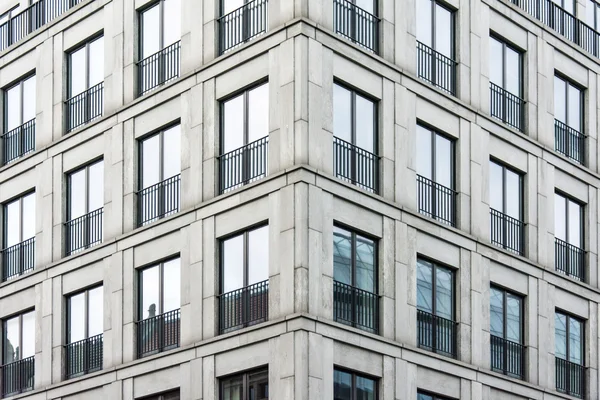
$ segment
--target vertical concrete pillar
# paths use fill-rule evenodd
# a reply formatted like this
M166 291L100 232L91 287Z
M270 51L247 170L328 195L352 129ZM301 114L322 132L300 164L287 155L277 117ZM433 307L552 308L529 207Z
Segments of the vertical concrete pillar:
M124 50L131 50L124 42L125 36L124 34L125 0L115 0L105 5L103 14L105 22L104 41L105 50L104 65L104 71L105 75L104 84L104 115L111 113L123 105L124 90Z
M185 75L203 65L204 42L203 44L203 24L197 22L204 20L205 1L181 1L181 63L180 74Z

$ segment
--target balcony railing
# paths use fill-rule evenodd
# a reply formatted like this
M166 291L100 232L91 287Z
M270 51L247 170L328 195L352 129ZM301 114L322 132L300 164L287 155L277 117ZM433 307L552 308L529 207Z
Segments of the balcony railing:
M103 92L104 82L100 83L73 97L67 100L66 103L67 133L99 117L103 114L103 109L104 103Z
M254 0L245 4L241 7L219 18L217 21L219 25L219 52L222 54L238 46L267 31L267 16L268 4L267 0Z
M334 136L333 141L334 174L336 177L358 186L368 191L375 193L379 193L379 156Z
M67 379L92 372L102 369L103 361L103 333L95 336L65 345L66 361L66 370L65 374Z
M585 277L585 251L560 239L555 238L555 262L556 270L581 281L584 281Z
M583 164L584 162L585 136L581 133L561 122L555 119L555 148L557 152L562 154L578 163Z
M219 332L224 333L239 329L266 321L268 318L268 303L269 281L265 280L239 289L222 294L218 296L219 308Z
M418 208L420 213L451 226L456 226L456 201L457 193L453 190L420 175L417 175L417 184Z
M333 0L334 10L334 29L336 33L342 36L374 53L378 53L379 47L379 25L380 19L376 16L357 6L351 2L346 0Z
M520 255L524 255L524 222L509 216L494 209L490 209L491 224L491 243Z
M517 96L490 82L490 87L491 103L490 108L492 116L499 119L508 125L522 132L524 129L524 109L525 101Z
M428 82L434 86L452 95L456 95L456 68L457 62L422 43L417 40L417 73L420 78Z
M491 353L491 369L496 372L520 379L524 379L525 373L525 353L526 347L521 344L493 335L490 336Z
M103 230L103 208L100 208L82 216L69 221L65 223L65 235L66 239L65 244L65 253L67 256L74 253L88 248L102 242Z
M2 135L3 157L3 163L7 164L16 159L34 150L35 146L35 119L33 119Z
M157 316L151 317L137 322L137 342L138 358L179 347L180 339L180 308Z
M2 397L6 397L27 391L33 389L34 383L34 356L33 356L4 365L0 367L2 371L2 380L1 384L2 388Z
M379 296L375 293L369 292L334 280L333 292L334 306L334 320L369 332L378 333L379 329Z
M457 354L457 323L453 321L433 314L422 310L417 310L417 319L418 325L417 329L418 337L418 347L437 353L456 358Z
M22 242L2 250L2 282L12 278L33 270L35 262L35 236Z
M578 398L584 398L586 386L586 368L582 365L570 362L561 358L555 357L555 364L556 388L559 391Z
M40 28L83 1L84 0L38 0L21 12L15 15L6 22L0 26L0 51L19 41L30 33Z
M180 76L180 52L181 42L179 41L151 55L138 62L138 88L140 96L157 87Z
M180 205L180 185L181 175L179 174L137 192L138 204L138 211L139 215L138 220L140 226L150 223L179 211Z
M218 157L220 178L219 181L219 190L221 194L262 178L266 176L268 165L268 136L264 137Z

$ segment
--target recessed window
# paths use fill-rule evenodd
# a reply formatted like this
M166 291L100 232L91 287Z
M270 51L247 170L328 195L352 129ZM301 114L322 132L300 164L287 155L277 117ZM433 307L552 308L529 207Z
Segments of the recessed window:
M2 135L3 157L3 163L6 164L34 150L35 146L36 106L37 97L36 90L36 76L32 75L3 90L4 92L5 115L4 122L4 134Z
M137 398L136 400L180 400L180 389L175 389L177 390L173 390L159 394L149 396L141 398Z
M5 397L17 394L29 390L33 390L34 379L35 331L36 333L35 316L35 311L30 311L3 320L3 331L2 364L1 368L2 374L2 396Z
M259 35L267 30L268 15L267 11L268 7L268 0L221 0L221 16L218 20L219 34L219 53L222 54L239 46Z
M580 87L560 76L555 75L554 80L554 106L555 128L555 150L576 162L582 164L584 163L585 143L585 137L583 133L583 104L584 100L583 91Z
M558 391L564 392L575 397L584 398L586 383L585 377L586 373L584 351L585 347L584 345L585 325L584 321L578 318L556 310L555 317L555 355L556 387Z
M364 375L336 368L334 370L334 400L378 400L378 380Z
M417 400L452 400L449 398L445 397L419 390L417 393Z
M582 204L575 200L559 193L555 193L554 199L555 205L554 220L555 218L555 262L556 270L562 273L582 281L585 279L585 251L583 250L584 244L584 209Z
M35 193L32 192L4 204L4 232L2 256L2 282L11 278L16 277L33 270L35 263L35 251L36 211Z
M348 39L361 47L377 54L379 50L379 27L380 21L378 17L377 1L371 0L333 0L334 8L334 29L336 33Z
M220 379L220 400L265 400L269 398L268 369L261 370L252 371Z

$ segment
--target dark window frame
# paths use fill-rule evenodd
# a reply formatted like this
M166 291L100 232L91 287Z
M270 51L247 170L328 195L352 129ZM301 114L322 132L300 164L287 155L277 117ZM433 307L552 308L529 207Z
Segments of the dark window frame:
M580 243L578 247L583 251L585 247L585 216L586 204L570 196L564 192L559 190L555 190L555 196L559 196L565 199L565 205L564 214L562 212L561 215L564 215L565 228L565 240L564 240L567 244L571 244L569 241L569 221L570 219L568 210L569 202L576 204L580 207L580 216L579 214L580 222ZM555 222L555 230L556 228L556 220ZM556 231L555 236L556 238Z
M89 168L94 165L104 162L104 158L100 157L95 159L88 163L67 172L66 173L66 185L67 189L66 208L66 220L67 222L72 220L71 200L72 190L71 178L75 174L82 171L85 171L86 182L85 189L85 204L86 212L82 215L86 215L94 210L89 210L89 202L90 198L89 193L90 185L89 172ZM102 183L103 188L104 190L104 181ZM104 201L102 207L100 208L104 208Z
M586 106L585 101L585 96L586 88L572 80L566 75L560 72L555 70L554 73L554 78L557 78L563 82L565 86L565 93L566 97L564 98L565 106L565 120L564 124L570 128L574 130L576 129L571 126L569 119L569 115L570 103L568 100L568 90L569 86L571 86L579 91L579 100L580 104L579 117L580 129L579 133L585 137L584 130L585 132L585 110ZM556 105L555 103L553 112L556 114ZM553 87L554 91L556 91L556 87Z
M566 352L566 356L565 361L582 366L582 367L586 367L586 350L586 331L585 333L586 325L586 320L572 314L564 310L559 308L555 308L555 315L558 314L562 315L566 317L566 328L565 332L566 344L565 350ZM569 323L572 318L581 324L581 334L580 338L581 342L581 364L578 364L570 360L570 327L570 323ZM555 354L556 359L561 357ZM556 339L556 326L554 334ZM556 352L556 349L553 350Z
M161 392L157 394L154 394L138 398L135 398L135 400L171 400L176 393L177 395L177 399L180 399L180 388Z
M520 339L517 343L525 347L525 328L526 324L525 317L525 296L519 293L496 284L492 283L490 285L490 289L494 289L502 292L502 301L503 305L502 316L503 320L502 322L503 330L503 334L501 338L508 341L514 341L507 338L507 295L511 295L520 299L519 310L520 315L519 328L519 333ZM491 320L490 323L490 335L495 336L491 332Z
M357 229L336 221L334 221L333 226L347 231L351 234L351 256L352 254L350 269L351 267L352 281L350 285L354 288L359 288L356 285L356 251L357 235L373 241L373 257L374 263L373 267L374 283L374 290L371 294L379 295L379 243L381 239ZM332 235L336 235L334 231ZM334 269L335 265L333 265Z
M266 377L267 387L269 384L269 371L268 366L264 366L227 375L218 378L219 382L219 399L223 399L224 395L224 385L225 381L232 379L237 378L241 376L243 381L242 386L243 387L241 400L249 400L247 394L249 387L249 376L264 373L266 373ZM263 380L258 380L259 383Z
M19 127L29 121L23 121L24 98L23 94L24 92L24 82L33 77L36 77L36 93L37 91L37 81L36 72L35 70L24 75L3 88L2 90L3 94L3 132L6 133L8 132L7 118L9 101L8 100L8 92L12 89L19 87L21 101L19 105L20 121L21 121ZM37 107L36 110L37 113Z
M138 318L138 322L148 318L143 318L143 295L144 291L143 282L143 272L152 268L159 267L158 294L158 304L156 304L156 308L155 317L165 313L164 308L164 264L171 261L181 258L180 254L176 254L136 269L138 289L138 304L137 308ZM180 294L181 296L181 288L179 288Z
M491 31L490 34L490 38L499 42L502 46L502 84L500 85L502 89L520 98L520 99L524 99L524 51L510 42L501 36ZM507 48L515 52L519 55L518 62L518 71L519 93L513 93L509 92L506 88L507 68L506 58Z
M436 9L436 5L446 10L450 13L451 17L450 22L450 37L451 49L449 58L452 60L456 60L456 24L456 18L457 10L449 4L443 1L439 0L427 0L431 2L432 9L431 12L431 21L427 21L430 25L431 31L431 49L439 53L437 49L436 36L437 27L436 16L437 16ZM417 19L416 24L420 23Z
M158 165L159 163L159 179L158 183L165 182L164 173L165 158L164 145L164 132L169 130L177 126L181 126L181 121L179 120L167 124L137 139L138 155L138 185L139 191L143 190L148 187L153 186L151 185L144 187L143 177L144 169L143 171L144 163L144 155L143 146L145 141L153 138L159 135ZM177 155L179 158L181 165L181 154Z
M2 346L0 365L6 365L4 361L6 357L6 347L5 345L7 333L7 321L15 318L19 318L19 339L18 348L23 349L23 316L31 312L35 312L35 308L29 308L5 317L0 320L2 325L1 337L1 348ZM24 359L22 351L18 359L12 362L20 361ZM36 319L34 313L34 323L37 323Z
M67 58L67 99L70 99L82 93L84 93L91 88L90 83L90 45L97 40L104 37L104 30L98 33L93 35L77 46L74 47L66 52ZM78 93L72 93L72 75L73 71L72 62L72 55L85 47L85 58L86 62L85 75L85 91ZM104 52L103 54L103 60L104 58Z
M141 60L146 59L143 55L144 51L143 46L143 42L144 38L143 35L144 31L143 14L158 5L159 19L159 48L158 52L164 50L164 27L165 23L164 18L164 6L165 0L157 0L143 6L136 10L138 18L139 25L139 29L138 46L139 50L138 59ZM146 57L152 56L151 54Z
M453 400L449 397L445 396L441 396L437 394L427 390L417 389L417 400L419 395L429 396L433 399L431 400Z
M8 200L2 204L2 208L3 228L2 248L5 249L7 248L8 227L8 206L13 203L19 201L20 221L19 220L20 227L20 239L18 243L22 243L23 241L28 239L23 239L23 199L30 195L35 194L35 189L31 189ZM35 206L37 207L37 203Z
M519 201L519 216L518 220L524 224L525 222L524 218L525 214L524 206L524 186L525 174L518 170L491 156L489 162L497 165L502 168L502 182L501 186L502 190L502 210L495 210L500 212L505 215L508 215L506 211L507 195L506 172L509 171L515 174L519 177L519 191L518 195ZM493 209L491 206L490 204L490 208Z
M66 344L70 344L73 343L71 339L70 323L71 321L71 300L72 298L81 294L84 294L85 303L84 332L84 339L89 339L89 323L90 319L89 310L89 292L99 288L103 288L103 283L93 285L77 291L70 293L65 296L66 298ZM103 320L103 315L99 317ZM104 299L104 292L103 294L103 301Z
M376 400L379 399L379 386L382 378L360 372L350 369L338 366L334 364L333 370L335 375L336 370L341 372L346 373L351 375L351 391L352 395L350 400L357 400L357 390L356 379L357 377L371 380L375 383L374 386L374 397ZM334 379L334 387L335 385L335 378Z
M427 123L417 119L417 125L430 132L431 146L431 165L432 177L431 181L439 185L442 185L437 182L436 171L437 163L436 136L439 136L451 142L450 156L450 165L451 185L448 189L456 190L456 144L457 140L451 136L446 134Z
M450 271L452 276L452 283L451 287L452 291L451 296L451 316L450 320L456 323L456 292L457 292L456 288L457 282L456 277L457 269L442 263L435 261L428 257L417 254L417 269L418 267L419 260L429 263L432 267L432 310L431 314L435 316L439 316L436 314L437 306L437 293L436 276L438 268L444 269Z

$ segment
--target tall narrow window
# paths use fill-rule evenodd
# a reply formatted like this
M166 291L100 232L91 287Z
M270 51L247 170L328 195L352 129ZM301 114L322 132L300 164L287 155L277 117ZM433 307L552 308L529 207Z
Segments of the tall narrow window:
M31 311L3 320L3 345L2 352L3 364L0 369L2 374L1 389L2 397L6 397L27 391L33 389L34 379L35 331L36 333L35 318L35 311Z
M521 255L524 255L524 242L523 201L522 178L521 174L505 166L490 160L490 205L491 227L491 239L492 243L498 246Z
M559 76L554 76L554 83L555 135L555 150L576 162L582 164L584 163L585 145L585 137L583 133L583 91L577 86Z
M139 94L143 94L154 88L179 76L180 72L181 22L181 0L159 0L140 11L140 60L138 64Z
M334 84L333 99L333 129L334 173L336 177L360 187L371 192L378 193L379 189L379 157L377 153L377 105L375 101L355 91L338 84Z
M101 36L87 42L80 47L72 51L68 55L68 100L66 101L67 117L67 132L68 132L102 115L104 102L103 97L104 75L104 38Z
M456 91L456 67L454 43L454 12L441 3L435 0L420 0L416 2L417 6L416 26L417 32L417 70L418 76L440 89L454 95Z
M227 332L266 321L268 317L269 261L269 226L262 226L221 240L221 293L219 297L219 329L221 333Z
M179 211L180 205L181 155L181 143L180 124L176 125L160 131L140 141L140 190L137 194L138 204L138 222L140 226L150 223Z
M66 243L65 254L69 255L88 248L102 242L103 228L104 184L104 165L102 159L69 174L68 175L68 196L67 219L65 225Z
M517 295L500 288L494 287L490 287L490 323L491 365L492 370L520 379L524 379L525 367L525 347L523 344L524 323L523 318L523 298Z
M36 222L35 193L29 193L4 205L4 232L2 256L2 281L18 276L33 270L35 262L35 238Z
M379 308L377 258L375 240L341 227L334 226L333 239L334 285L334 320L365 330L377 333L379 328Z
M491 115L501 120L508 125L520 131L524 131L524 109L522 73L522 55L520 51L505 42L500 40L493 36L490 36L490 73Z
M556 311L555 316L555 355L556 389L575 397L584 398L586 383L585 377L584 336L584 321L560 311Z
M269 103L269 87L267 82L258 86L254 87L221 102L221 154L219 158L220 177L219 181L220 193L226 192L255 181L266 176L268 165Z
M252 371L220 379L220 400L267 400L269 396L268 369Z
M379 52L379 26L380 20L377 16L377 1L371 0L334 0L334 29L336 33L346 38L362 47L375 53Z
M452 357L457 357L457 326L454 315L454 273L450 269L419 258L417 262L417 292L418 346L428 350Z
M267 14L268 0L221 0L221 16L218 20L219 32L219 52L222 54L237 47L259 35L267 30L268 20L268 12Z
M419 212L430 217L452 226L456 226L456 202L454 162L454 142L430 129L417 124L417 188Z
M139 291L140 297L138 314L140 319L137 323L138 358L179 347L180 337L180 259L176 258L142 269L139 274Z
M334 370L334 400L378 400L378 384L377 379L360 374L336 368Z
M70 378L102 369L103 356L103 287L100 286L69 296L67 300L67 343L65 347L66 365L65 377Z
M36 107L37 96L36 95L36 76L32 75L5 89L4 90L5 117L4 126L4 134L2 135L3 157L3 163L6 164L34 150L35 146L35 129Z
M585 250L584 252L583 206L579 203L570 198L555 192L555 262L556 270L567 275L582 281L585 279Z

